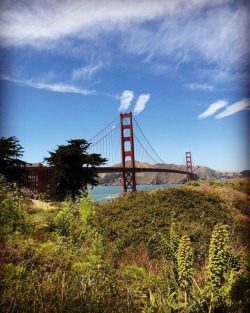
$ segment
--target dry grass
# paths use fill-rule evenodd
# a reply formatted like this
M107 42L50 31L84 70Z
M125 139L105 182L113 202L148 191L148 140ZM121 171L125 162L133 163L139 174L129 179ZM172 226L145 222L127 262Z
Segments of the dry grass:
M47 210L55 209L56 207L54 206L50 203L39 200L32 199L31 201L32 201L33 206L40 209Z

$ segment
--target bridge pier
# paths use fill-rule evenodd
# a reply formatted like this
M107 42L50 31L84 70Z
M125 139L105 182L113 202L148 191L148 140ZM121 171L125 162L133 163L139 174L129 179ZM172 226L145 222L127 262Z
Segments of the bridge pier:
M187 181L189 181L193 180L192 177L193 172L192 165L192 161L191 152L186 152L186 170L188 173L189 171L191 175L187 175Z
M135 172L130 170L129 169L130 168L135 168L134 145L132 114L131 112L129 113L121 113L120 116L120 121L121 143L122 168L127 168L128 170L123 172L122 175L122 185L123 193L125 193L129 191L133 191L132 192L136 191L136 185ZM128 158L128 160L125 159Z

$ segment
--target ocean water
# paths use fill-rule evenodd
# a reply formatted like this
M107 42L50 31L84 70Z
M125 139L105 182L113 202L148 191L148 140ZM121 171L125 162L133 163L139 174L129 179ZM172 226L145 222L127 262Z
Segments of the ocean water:
M118 196L121 195L122 191L122 186L98 186L91 189L93 190L89 189L89 191L91 195L93 201L98 202L104 202L110 200L112 200ZM176 184L164 184L160 185L137 185L137 190L149 190L163 188L173 188L177 186Z

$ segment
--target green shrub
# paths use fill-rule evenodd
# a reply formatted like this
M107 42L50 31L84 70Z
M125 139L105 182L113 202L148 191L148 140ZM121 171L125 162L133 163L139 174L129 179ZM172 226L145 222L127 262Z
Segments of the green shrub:
M93 212L94 207L94 203L91 198L89 193L86 195L82 195L84 196L80 198L79 205L79 210L82 222L85 224L87 224L87 220L92 212Z
M177 258L178 278L180 287L185 291L187 291L191 289L194 271L193 248L192 250L191 243L189 237L185 235L180 240L180 241L177 254Z
M28 230L28 224L26 220L26 215L24 210L23 210L21 198L19 193L17 189L14 184L7 183L3 176L0 175L0 236L5 236L13 234L17 231L22 232Z
M71 233L73 216L72 210L73 204L71 200L68 200L65 204L63 208L58 214L56 220L56 231L58 234L59 235L63 237L69 237Z
M240 263L236 256L233 252L229 238L229 230L228 226L220 223L215 226L213 231L209 248L209 253L206 278L205 295L208 299L209 307L209 312L213 312L214 308L223 310L222 309L226 308L230 309L232 305L232 290L237 286L239 282L244 276L245 270L241 268Z
M113 201L96 206L94 215L89 218L90 224L98 228L103 237L106 244L118 257L126 247L134 247L149 248L153 257L160 257L163 253L159 251L159 245L160 241L156 238L160 232L165 237L169 233L173 210L175 213L175 228L179 230L179 235L193 235L192 239L195 251L195 264L200 265L203 263L209 243L211 233L218 220L229 224L233 224L233 219L227 207L220 199L217 195L211 192L207 193L185 188L158 190L154 193L140 192L125 195L118 198Z

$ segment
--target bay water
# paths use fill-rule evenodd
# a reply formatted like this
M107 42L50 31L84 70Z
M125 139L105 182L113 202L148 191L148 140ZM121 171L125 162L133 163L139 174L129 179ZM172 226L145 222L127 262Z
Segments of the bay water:
M91 195L93 201L98 202L104 202L110 200L112 200L118 196L122 194L122 186L98 186L91 189L93 190L89 189L89 191ZM136 186L137 190L147 190L167 188L173 188L179 185L175 184L162 184L160 185L138 185Z

